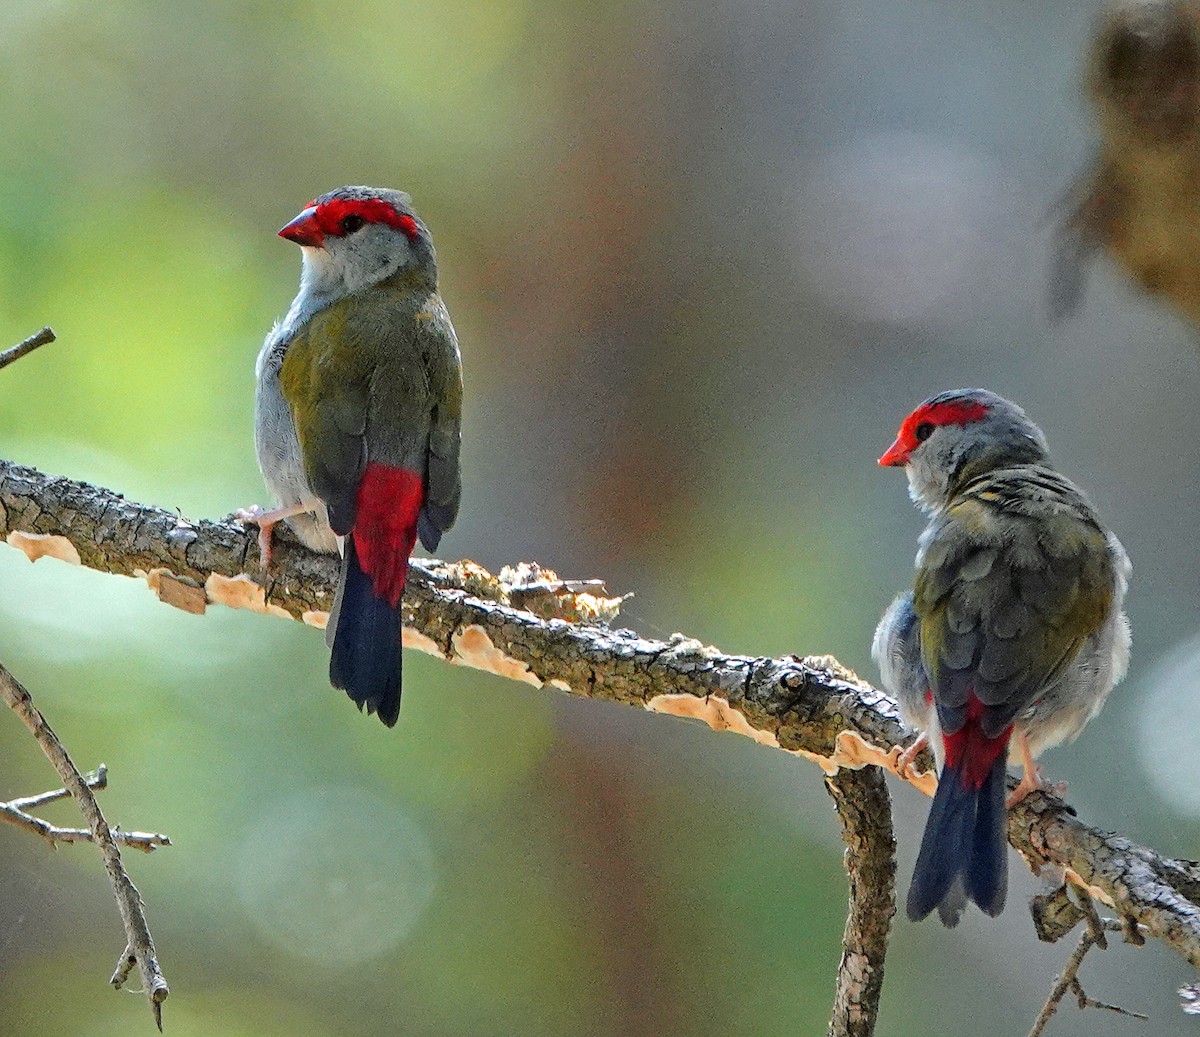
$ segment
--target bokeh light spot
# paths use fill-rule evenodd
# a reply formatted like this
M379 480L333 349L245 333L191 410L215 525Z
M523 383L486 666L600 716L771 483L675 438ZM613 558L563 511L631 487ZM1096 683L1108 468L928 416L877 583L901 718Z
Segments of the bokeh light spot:
M239 856L235 881L244 907L261 938L283 952L337 967L348 967L388 952L410 934L430 902L436 883L436 861L425 833L393 803L386 803L364 789L315 787L279 800L252 823Z
M939 141L906 134L885 134L824 151L802 172L797 194L798 261L809 284L836 309L860 318L901 323L921 317L967 287L976 276L996 235L1000 175L987 161Z
M1200 817L1200 734L1195 724L1179 720L1200 715L1200 634L1177 647L1163 658L1143 679L1139 691L1138 751L1144 768L1153 780L1157 793L1178 810L1193 817Z

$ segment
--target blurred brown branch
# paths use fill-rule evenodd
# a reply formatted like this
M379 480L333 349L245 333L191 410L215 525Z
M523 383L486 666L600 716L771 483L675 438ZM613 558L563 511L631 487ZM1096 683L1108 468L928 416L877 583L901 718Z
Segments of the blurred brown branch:
M1200 122L1200 3L1175 0L1120 0L1109 5L1092 38L1087 64L1086 88L1098 118L1101 136L1094 164L1072 192L1058 244L1052 283L1052 308L1060 313L1069 310L1080 293L1087 261L1095 250L1107 251L1149 293L1163 296L1194 324L1200 326Z
M21 797L8 801L7 806L15 808L20 811L29 811L69 797L71 792L64 787L26 797ZM92 791L102 791L108 787L107 765L101 763L96 770L83 776L85 782Z
M26 725L76 801L88 824L90 839L98 846L111 881L127 939L127 945L112 981L118 988L136 963L140 970L143 987L158 1029L162 1030L162 1003L170 992L159 965L139 894L124 868L116 836L107 823L93 792L93 785L81 775L57 736L34 704L29 693L6 668L0 665L0 696ZM32 800L44 802L58 793L49 793ZM157 839L165 844L163 837L150 836Z
M843 954L839 969L833 1015L829 1027L829 1037L869 1037L874 1032L882 989L884 966L891 921L895 913L895 849L890 798L881 767L872 766L856 769L843 768L824 780L842 824L849 889L849 911L843 937Z
M892 700L828 657L772 659L729 655L677 633L665 642L575 620L611 614L613 600L580 593L535 567L518 568L507 583L472 563L414 562L405 594L405 646L530 684L704 721L814 761L828 774L875 764L894 772L907 736ZM257 583L257 537L232 520L188 522L172 512L128 501L114 492L0 460L0 534L34 560L46 554L102 571L144 578L164 600L196 612L214 601L323 624L337 573L336 559L307 551L281 528L265 586ZM1036 792L1009 812L1009 840L1035 869L1049 863L1063 869L1069 879L1200 968L1200 865L1173 859L1083 823L1060 798ZM513 607L513 585L528 586L530 568L553 590L524 602L537 613ZM903 778L929 794L935 785L931 772L908 768Z

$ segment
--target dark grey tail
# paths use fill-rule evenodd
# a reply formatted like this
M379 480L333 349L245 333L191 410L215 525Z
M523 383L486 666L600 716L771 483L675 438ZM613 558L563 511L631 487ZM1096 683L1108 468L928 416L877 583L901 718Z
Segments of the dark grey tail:
M977 789L964 783L960 767L945 767L941 776L928 818L907 899L907 915L918 922L937 907L940 920L949 928L957 924L968 899L974 901L987 915L996 916L1004 909L1007 883L1006 836L1006 752L1001 752Z
M393 727L397 721L400 707L402 658L401 648L402 616L400 605L392 606L386 599L375 594L371 579L361 568L351 533L345 540L341 586L331 622L336 623L331 644L330 681L334 687L345 690L350 699L369 714L375 713L386 726Z

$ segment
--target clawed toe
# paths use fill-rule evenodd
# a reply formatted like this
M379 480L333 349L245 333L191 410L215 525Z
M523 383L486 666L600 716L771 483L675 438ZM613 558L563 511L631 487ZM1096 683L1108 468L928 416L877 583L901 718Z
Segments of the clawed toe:
M240 508L233 512L233 516L236 520L245 524L257 523L264 513L262 507L258 505L252 505L247 508Z
M1009 795L1006 801L1006 807L1010 809L1022 801L1034 791L1055 791L1059 786L1047 786L1041 777L1041 767L1033 767L1026 770L1019 784ZM1065 789L1065 785L1060 786Z
M272 537L273 529L277 521L259 505L252 505L247 508L237 509L233 514L233 518L245 525L258 524L259 530L257 537L260 555L260 571L265 573L270 565L272 550Z
M272 553L272 536L275 523L261 523L258 535L258 543L260 554L260 572L265 573L270 565Z
M912 767L916 757L929 743L928 735L922 733L907 747L899 755L896 765L896 772L898 776L907 781L915 777Z

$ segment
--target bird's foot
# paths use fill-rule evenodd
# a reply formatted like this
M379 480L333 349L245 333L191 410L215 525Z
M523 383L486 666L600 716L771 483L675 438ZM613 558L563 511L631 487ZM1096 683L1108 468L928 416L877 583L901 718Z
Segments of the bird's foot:
M926 733L921 733L900 753L896 763L896 774L906 782L916 776L911 771L916 756L929 745L929 739Z
M290 513L289 509L281 509L271 512L266 512L258 505L251 505L248 509L239 509L233 513L233 517L245 525L254 524L259 527L258 542L260 557L260 572L265 573L269 568L272 552L272 538L274 526Z
M1067 782L1047 782L1043 779L1040 767L1034 766L1026 770L1019 784L1009 795L1006 802L1006 808L1011 809L1035 791L1045 792L1060 797L1064 796L1068 787Z
M1026 769L1017 787L1009 795L1006 801L1006 808L1011 809L1023 800L1034 791L1041 791L1044 787L1041 777L1041 769L1037 766Z
M1047 784L1042 777L1041 768L1036 764L1025 732L1021 729L1017 729L1014 739L1015 746L1023 769L1022 779L1007 799L1006 805L1009 810L1035 791L1049 792L1060 797L1066 792L1066 783Z
M243 524L256 523L265 513L261 506L256 504L245 508L240 508L233 512L233 518Z

